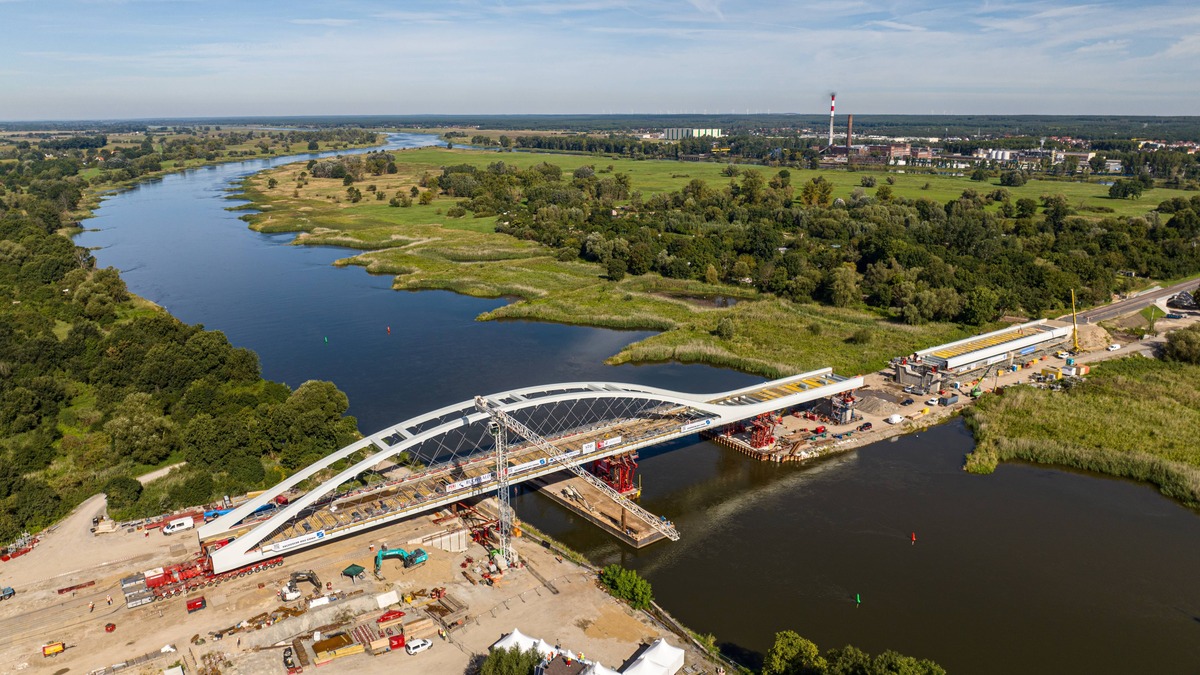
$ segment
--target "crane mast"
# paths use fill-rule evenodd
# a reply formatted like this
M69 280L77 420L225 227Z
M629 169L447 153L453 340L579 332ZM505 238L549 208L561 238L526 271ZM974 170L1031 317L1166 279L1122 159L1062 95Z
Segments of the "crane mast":
M508 491L506 450L501 442L502 437L506 440L506 430L525 439L544 452L549 457L574 473L651 527L673 541L679 540L679 533L670 521L656 516L632 501L582 467L566 459L563 452L547 440L514 418L490 400L478 396L474 398L476 408L489 415L492 419L497 440L497 493L501 503L500 529L503 549L502 554L507 552L508 534L511 530L511 509L508 505Z

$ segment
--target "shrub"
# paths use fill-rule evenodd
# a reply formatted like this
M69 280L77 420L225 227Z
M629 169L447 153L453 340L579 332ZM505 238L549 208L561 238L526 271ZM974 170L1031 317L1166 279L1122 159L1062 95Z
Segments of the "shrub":
M127 508L135 504L141 495L143 488L140 482L132 478L121 476L110 479L105 485L103 489L107 496L109 508L115 510Z
M627 601L635 609L647 609L653 601L652 588L650 583L639 575L636 571L625 569L618 565L613 564L604 568L600 575L600 580L615 597Z
M726 340L730 339L734 336L735 332L733 321L730 317L722 317L718 322L714 334L718 337Z
M622 259L613 257L607 262L607 277L613 281L621 281L625 277L627 270L627 263Z

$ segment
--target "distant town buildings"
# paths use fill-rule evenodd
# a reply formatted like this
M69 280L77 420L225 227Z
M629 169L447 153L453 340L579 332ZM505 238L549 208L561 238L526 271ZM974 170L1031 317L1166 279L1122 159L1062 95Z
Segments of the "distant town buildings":
M678 128L665 128L663 132L663 140L680 140L686 138L697 138L706 136L718 138L723 136L723 129Z

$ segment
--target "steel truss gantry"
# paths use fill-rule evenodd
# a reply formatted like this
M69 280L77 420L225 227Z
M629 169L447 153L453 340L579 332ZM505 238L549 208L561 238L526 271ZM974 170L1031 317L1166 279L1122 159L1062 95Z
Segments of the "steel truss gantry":
M498 438L507 429L536 445L556 462L586 481L618 504L672 541L679 541L678 531L670 521L656 516L626 497L577 463L571 462L564 452L504 411L497 405L483 397L475 397L475 405L479 410L488 414L496 422ZM506 518L511 519L511 509L508 504L508 468L498 459L505 454L501 444L497 452L498 462L498 494L501 505L500 530L502 555L507 556L511 521L505 522Z

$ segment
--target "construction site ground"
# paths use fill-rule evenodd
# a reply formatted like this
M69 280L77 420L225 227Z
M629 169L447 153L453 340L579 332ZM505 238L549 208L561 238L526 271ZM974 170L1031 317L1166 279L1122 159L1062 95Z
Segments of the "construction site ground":
M373 578L374 546L406 546L409 541L453 527L457 521L437 523L428 515L287 556L284 566L204 589L208 608L188 615L185 602L199 592L128 610L124 604L118 579L133 573L195 556L197 548L195 531L168 536L156 531L91 534L91 518L104 510L102 495L86 502L44 537L31 553L0 564L0 581L17 589L17 596L0 604L0 660L2 672L89 673L174 645L178 651L121 672L158 673L173 663L183 662L193 674L208 655L222 673L283 674L282 650L259 642L276 642L279 635L306 632L336 616L343 618L355 608L375 607L374 596L394 589L403 594L439 587L466 606L466 623L452 631L447 642L431 634L435 645L428 651L411 656L400 650L378 656L362 654L335 659L329 672L394 673L460 673L490 645L514 628L618 669L641 645L661 637L688 650L688 663L714 673L715 667L706 655L643 614L615 600L596 584L595 574L528 539L515 539L515 546L528 567L509 571L497 585L473 584L464 577L461 563L470 555L473 578L487 551L473 542L465 552L455 553L428 547L429 563L406 571L398 560L383 561L384 582ZM354 597L308 616L289 618L263 630L231 634L217 642L208 635L283 605L276 593L293 571L311 569L334 590ZM41 646L56 641L66 642L67 650L53 658L42 657ZM352 563L369 570L360 581L339 575ZM407 620L424 616L424 610L401 605ZM93 585L60 595L58 589L89 582ZM359 619L373 622L384 610L372 609ZM207 641L197 646L190 641L197 633ZM103 629L109 622L117 625L111 634Z
M787 415L782 418L783 429L776 435L779 444L773 454L803 453L805 457L815 457L842 452L940 423L972 402L969 393L973 386L971 377L965 378L959 391L959 401L949 406L927 405L926 401L937 394L921 395L905 393L901 387L893 382L889 371L866 373L863 387L857 391L858 401L856 410L860 418L849 424L839 425ZM1099 325L1080 324L1079 329L1080 353L1074 357L1077 364L1085 364L1142 353L1148 356L1153 355L1158 345L1165 341L1164 333L1200 322L1200 314L1191 313L1182 319L1158 319L1155 326L1160 335L1140 340L1128 334L1113 334ZM1065 365L1065 360L1052 356L1045 356L1033 367L990 375L978 385L986 392L1002 387L1028 382L1032 374L1041 372L1042 367ZM808 443L813 428L822 424L827 427L828 437ZM886 420L896 413L903 418L898 424L889 424ZM871 430L860 432L856 429L864 423L871 423ZM1120 349L1110 352L1107 347L1114 343L1122 345ZM908 406L901 405L903 401L911 397L915 402ZM852 432L848 437L837 439L832 436ZM1069 339L1060 349L1071 349ZM1160 306L1166 314L1165 303L1159 302Z

